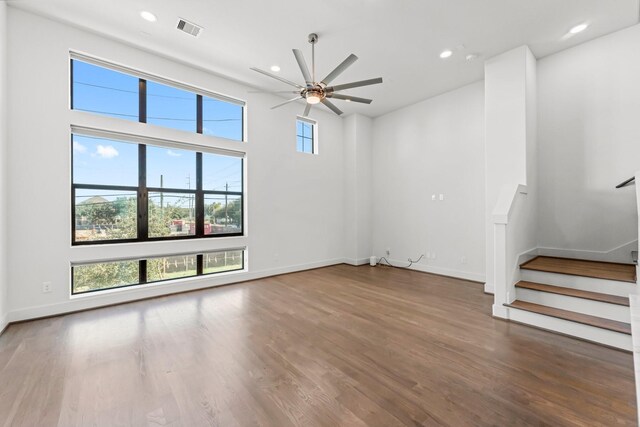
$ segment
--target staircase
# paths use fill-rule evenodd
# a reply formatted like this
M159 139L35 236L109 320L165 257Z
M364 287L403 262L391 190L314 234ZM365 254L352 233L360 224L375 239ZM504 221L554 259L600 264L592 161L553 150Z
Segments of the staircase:
M509 308L509 319L516 321L629 351L632 349L629 300L628 295L636 292L636 265L539 256L520 265L520 276L522 280L515 285L515 301L503 305Z

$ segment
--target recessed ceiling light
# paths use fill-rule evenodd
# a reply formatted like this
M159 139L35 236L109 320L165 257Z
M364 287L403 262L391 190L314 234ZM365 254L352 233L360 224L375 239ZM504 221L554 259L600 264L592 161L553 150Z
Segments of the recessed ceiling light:
M271 71L275 72L279 72L281 69L278 65L274 65L270 67Z
M589 25L588 23L582 23L571 28L569 31L570 34L577 34L587 29Z
M439 58L445 59L451 57L453 53L452 51L447 49L447 50L442 51L439 56L441 57Z
M152 13L148 11L141 11L140 14L141 17L146 20L150 22L155 22L157 21L157 17Z

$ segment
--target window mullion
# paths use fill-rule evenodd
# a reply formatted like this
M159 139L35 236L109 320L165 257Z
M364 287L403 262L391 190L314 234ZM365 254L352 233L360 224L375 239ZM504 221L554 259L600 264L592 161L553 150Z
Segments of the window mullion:
M138 161L139 174L138 181L138 224L137 222L138 239L143 241L148 239L148 232L149 228L148 223L148 190L146 186L146 145L140 143L138 153L139 158Z
M147 269L147 259L143 259L139 261L139 284L143 284L147 283L147 276L148 278Z
M196 237L204 237L204 224L205 220L204 207L203 176L203 154L197 151L196 156L196 225Z
M196 98L196 104L197 102L196 109L196 132L200 134L204 133L203 132L203 96L198 94Z
M145 79L139 79L139 123L147 123L147 83Z
M137 227L139 241L148 239L148 190L146 186L146 145L140 143L138 153L139 157L138 162L139 173L138 186L138 220ZM147 123L147 85L145 79L139 78L139 122L143 123ZM141 262L140 274L142 278L143 270L143 266ZM144 275L146 276L146 263L145 261Z

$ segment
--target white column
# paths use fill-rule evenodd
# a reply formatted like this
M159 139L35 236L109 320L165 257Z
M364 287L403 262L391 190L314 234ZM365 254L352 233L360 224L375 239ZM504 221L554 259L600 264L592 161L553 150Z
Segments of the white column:
M343 122L343 139L345 154L345 234L346 259L348 263L359 265L367 263L372 253L372 185L372 119L355 113L345 118Z
M492 213L501 190L506 185L527 184L530 197L535 198L536 180L536 59L526 45L487 60L485 66L485 175L486 189L485 193L486 243L486 278L485 291L494 293L495 276L494 243L494 225L492 219ZM532 229L525 231L526 238L522 245L536 247L536 228L534 219L526 226Z

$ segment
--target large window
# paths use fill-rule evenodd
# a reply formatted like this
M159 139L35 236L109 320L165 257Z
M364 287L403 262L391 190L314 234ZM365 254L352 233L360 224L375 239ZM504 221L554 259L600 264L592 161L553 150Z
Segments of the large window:
M198 253L141 259L129 259L76 265L72 266L72 294L79 294L138 285L165 281L169 280L235 271L244 270L244 249L234 249L221 251Z
M71 108L77 110L197 133L240 141L244 141L244 103L240 101L148 75L121 67L73 54L71 61Z
M224 236L243 236L243 158L209 152L203 152L157 145L134 143L111 137L105 131L105 136L92 136L76 133L72 134L72 163L73 167L72 192L73 220L72 242L76 245Z
M297 132L296 137L297 147L297 151L305 153L314 154L317 152L316 129L316 123L313 121L308 119L298 118L296 122L296 128Z

